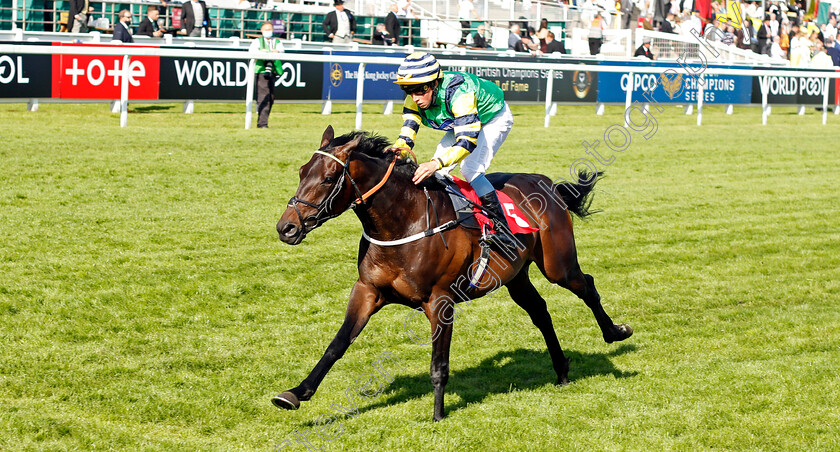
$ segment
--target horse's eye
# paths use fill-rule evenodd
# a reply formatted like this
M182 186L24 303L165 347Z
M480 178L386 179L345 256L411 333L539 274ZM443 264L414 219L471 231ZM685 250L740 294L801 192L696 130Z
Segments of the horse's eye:
M336 179L333 177L328 177L323 180L322 185L326 185L329 184L334 183Z

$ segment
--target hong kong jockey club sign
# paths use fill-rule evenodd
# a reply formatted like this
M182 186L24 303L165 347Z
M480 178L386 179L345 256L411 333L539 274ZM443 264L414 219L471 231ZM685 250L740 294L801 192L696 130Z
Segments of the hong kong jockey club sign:
M122 56L83 55L52 55L52 97L70 99L119 99L124 72ZM158 99L160 62L158 57L135 57L131 58L129 65L129 99ZM81 44L62 44L88 48L92 46Z

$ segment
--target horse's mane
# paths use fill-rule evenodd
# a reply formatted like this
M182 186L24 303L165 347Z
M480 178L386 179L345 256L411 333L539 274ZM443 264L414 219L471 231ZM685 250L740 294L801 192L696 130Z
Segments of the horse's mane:
M391 146L391 142L387 138L372 132L362 131L353 131L333 139L330 146L340 146L361 137L360 142L353 152L358 152L370 157L390 163L394 155L385 149ZM418 166L418 164L409 158L402 158L397 160L394 170L394 174L399 176L403 179L411 180ZM433 178L429 178L420 185L420 187L426 186L428 188L444 188Z

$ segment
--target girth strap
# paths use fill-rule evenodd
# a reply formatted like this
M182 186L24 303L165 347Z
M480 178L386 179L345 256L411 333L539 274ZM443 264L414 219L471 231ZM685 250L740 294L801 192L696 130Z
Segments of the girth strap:
M419 240L423 238L432 236L439 233L452 229L458 226L460 222L455 220L451 220L443 225L423 231L401 239L389 241L382 241L371 238L363 229L362 233L363 237L371 243L380 246L396 246L401 245Z

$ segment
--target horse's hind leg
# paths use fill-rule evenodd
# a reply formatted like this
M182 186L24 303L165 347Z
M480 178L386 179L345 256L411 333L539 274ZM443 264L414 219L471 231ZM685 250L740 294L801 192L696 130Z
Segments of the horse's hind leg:
M632 328L625 324L616 325L602 308L600 296L596 290L592 276L582 272L577 261L576 249L572 232L571 221L569 218L567 227L556 227L550 230L541 231L541 241L542 245L535 250L535 261L546 278L550 281L568 289L584 301L592 311L601 330L605 341L609 343L624 340L633 334Z
M577 271L572 273L571 277L567 278L563 281L559 282L560 285L567 288L584 301L592 311L603 334L604 340L608 343L624 340L633 334L632 328L626 324L622 324L616 325L605 311L600 301L600 296L597 291L594 284L594 279L591 275L583 273L577 265Z
M539 294L529 279L528 266L525 266L506 286L512 299L528 313L533 323L543 334L556 373L558 377L557 384L568 384L569 361L565 356L561 348L556 334L554 330L552 320L547 308L545 300Z

